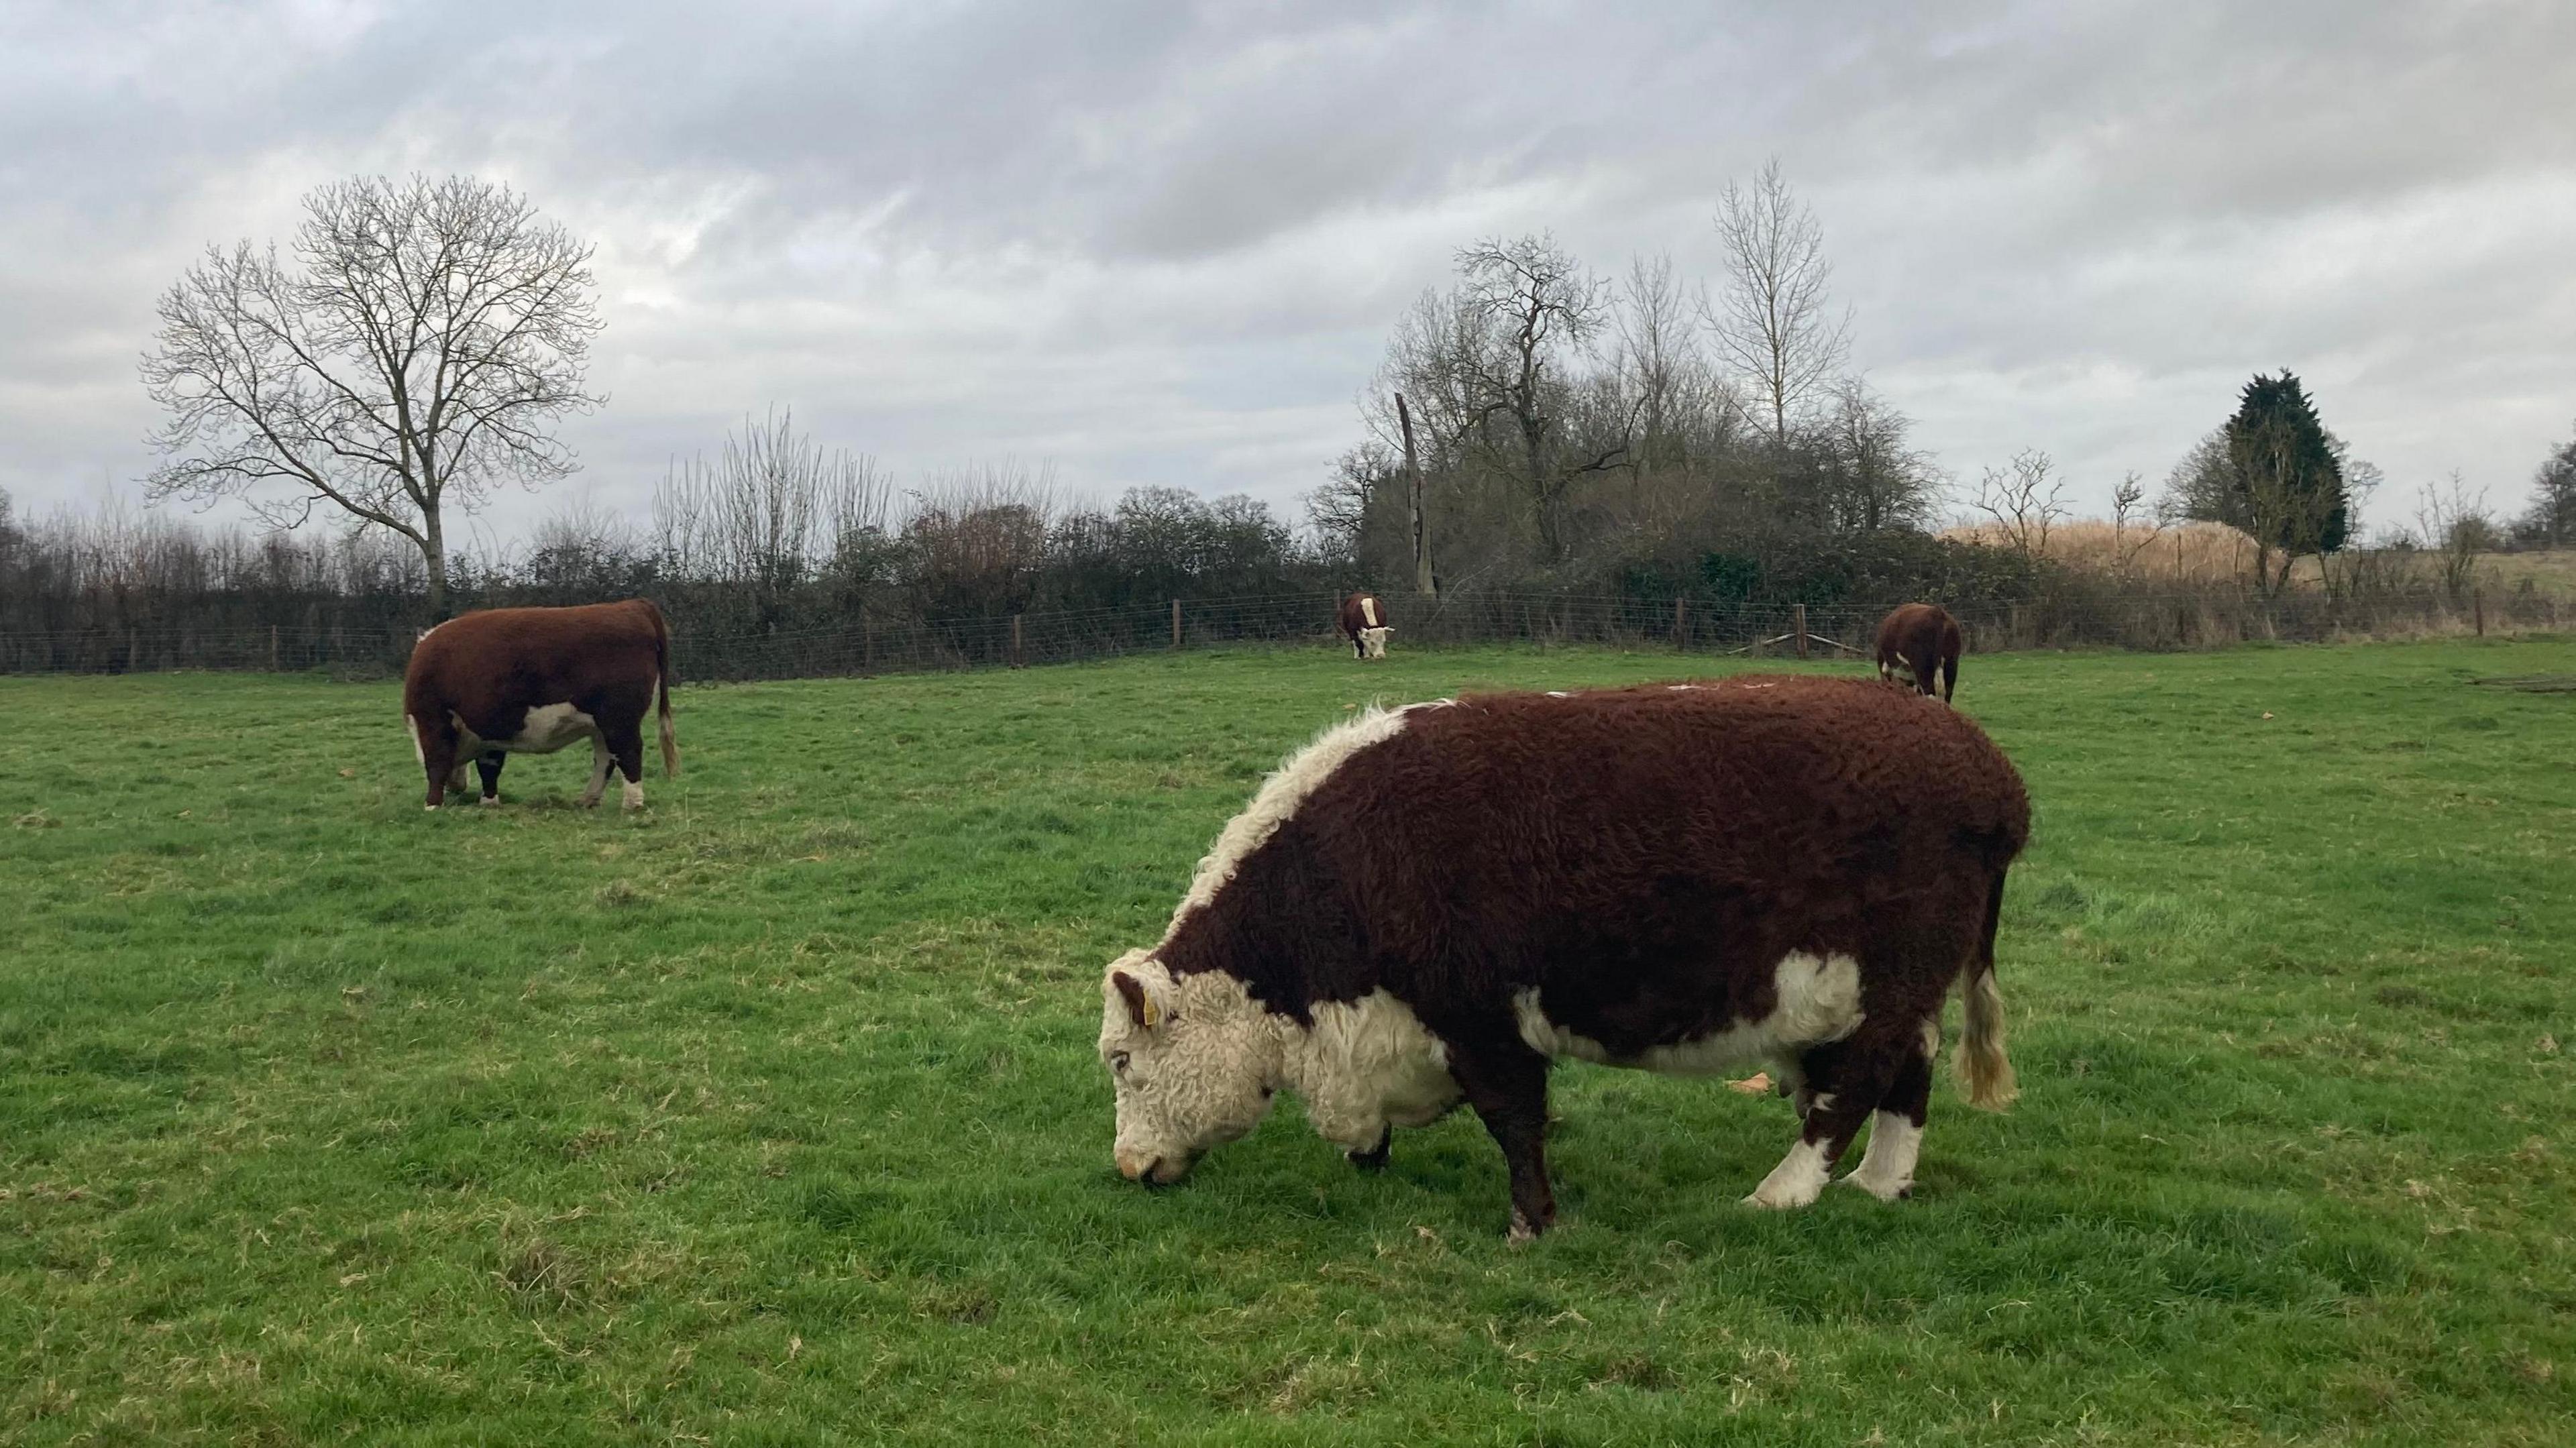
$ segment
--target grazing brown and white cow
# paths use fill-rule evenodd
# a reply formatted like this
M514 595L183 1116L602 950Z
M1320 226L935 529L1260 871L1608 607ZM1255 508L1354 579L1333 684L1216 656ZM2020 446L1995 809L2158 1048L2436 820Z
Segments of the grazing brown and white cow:
M1744 676L1714 682L1573 693L1479 695L1358 716L1289 758L1214 842L1159 944L1124 955L1105 972L1099 1053L1115 1084L1117 1169L1151 1184L1177 1181L1208 1148L1251 1131L1281 1088L1299 1092L1312 1125L1365 1169L1384 1165L1394 1127L1428 1124L1463 1099L1477 1111L1508 1162L1515 1240L1543 1232L1555 1213L1544 1158L1548 1072L1555 1057L1696 1075L1767 1063L1804 1116L1798 1142L1746 1200L1775 1209L1811 1204L1863 1124L1874 1122L1863 1162L1844 1180L1891 1201L1913 1186L1945 993L1963 982L1966 1026L1957 1064L1972 1104L2000 1108L2014 1093L1992 956L2005 873L2028 836L2028 800L2015 768L1973 722L1923 699L1852 678Z
M596 805L612 764L624 774L623 803L628 810L642 806L642 730L658 701L660 748L667 775L677 775L678 758L668 695L669 633L661 611L647 599L576 607L496 609L465 614L433 627L416 642L405 676L405 717L427 778L427 808L438 809L449 790L464 791L469 761L481 772L482 804L497 804L497 783L506 754L553 752L584 738L591 742L594 766L582 805Z
M1890 612L1879 627L1876 643L1877 666L1881 679L1892 679L1900 666L1908 672L1907 682L1924 695L1933 695L1936 669L1940 677L1939 696L1947 703L1954 692L1963 637L1958 621L1937 605L1910 602Z
M1351 641L1356 659L1382 658L1386 657L1386 638L1393 630L1384 621L1386 615L1379 599L1374 594L1359 592L1351 595L1341 603L1338 616L1339 630Z

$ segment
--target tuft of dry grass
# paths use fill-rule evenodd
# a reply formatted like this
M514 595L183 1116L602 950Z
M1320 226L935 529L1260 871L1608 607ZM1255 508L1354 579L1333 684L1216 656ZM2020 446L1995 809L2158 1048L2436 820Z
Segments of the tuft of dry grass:
M2120 525L2098 520L2070 520L2051 527L2042 553L2052 560L2083 571L2189 584L2250 580L2257 549L2251 536L2226 524L2198 521L2163 527L2148 523ZM1997 547L2011 546L2002 528L1990 524L1953 526L1940 536L1948 539Z

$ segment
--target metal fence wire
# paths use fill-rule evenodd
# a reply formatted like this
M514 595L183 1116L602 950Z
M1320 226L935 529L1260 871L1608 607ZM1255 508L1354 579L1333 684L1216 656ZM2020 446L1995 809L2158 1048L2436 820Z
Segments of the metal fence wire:
M1320 593L1173 601L1151 606L938 619L855 617L831 626L757 630L673 616L674 676L681 681L782 679L1041 665L1167 650L1236 645L1344 646L1334 630L1338 595ZM2322 641L2354 637L2560 628L2576 620L2576 602L2530 588L2456 599L2433 591L2364 599L2297 591L2266 597L2251 590L2205 589L2194 591L2098 592L1958 609L1970 652L2085 647L2165 650L2222 646L2251 640ZM1699 656L1869 656L1886 604L1753 604L1495 589L1435 599L1383 593L1396 647L1514 643L1659 647ZM123 673L180 670L327 672L361 678L399 674L418 631L315 621L300 626L234 627L164 623L124 628L0 632L0 673Z

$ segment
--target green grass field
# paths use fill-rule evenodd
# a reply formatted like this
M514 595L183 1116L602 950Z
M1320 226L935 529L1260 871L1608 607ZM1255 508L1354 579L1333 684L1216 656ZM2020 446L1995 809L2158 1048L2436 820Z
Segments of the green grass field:
M2024 1098L2009 1115L1967 1111L1943 1073L1914 1201L1889 1208L1853 1191L1785 1216L1737 1204L1793 1138L1789 1106L1700 1083L1574 1066L1558 1073L1560 1229L1531 1250L1507 1249L1501 1159L1469 1114L1399 1138L1389 1173L1360 1176L1290 1106L1172 1190L1149 1194L1113 1174L1110 1093L1093 1053L1101 965L1158 933L1201 851L1280 755L1366 699L1675 677L1672 655L1484 650L1356 664L1337 652L1203 654L1013 673L687 688L676 699L686 772L636 817L573 809L586 754L513 762L502 809L426 812L392 686L267 677L0 678L0 1438L25 1443L1101 1443L2576 1443L2576 1005L2576 695L2474 687L2479 676L2576 675L2576 642L2543 640L2167 656L1972 657L1959 696L2022 766L2037 804L2036 842L2012 880L2000 960Z

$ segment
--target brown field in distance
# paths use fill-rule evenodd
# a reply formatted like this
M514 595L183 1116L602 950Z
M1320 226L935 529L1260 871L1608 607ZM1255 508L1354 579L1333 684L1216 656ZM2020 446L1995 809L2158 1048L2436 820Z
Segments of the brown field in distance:
M2256 546L2250 536L2228 525L2201 521L2161 527L2145 522L2119 527L2101 520L2070 520L2051 527L2043 554L2080 571L2133 578L2142 588L2165 584L2202 584L2251 579ZM2490 588L2516 588L2527 580L2544 592L2576 595L2576 549L2488 553L2477 564L2480 581ZM1957 526L1944 530L1941 537L1999 547L2011 546L2003 528L1986 524ZM2302 558L2293 566L2293 586L2317 586L2319 575L2317 559ZM2427 571L2434 566L2429 554L2412 560Z

